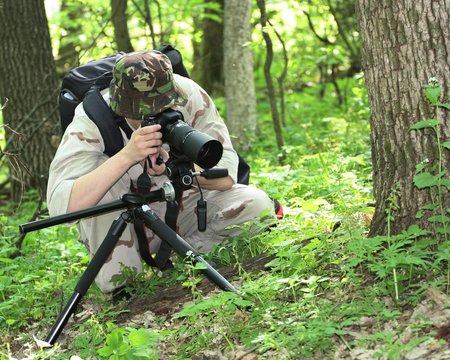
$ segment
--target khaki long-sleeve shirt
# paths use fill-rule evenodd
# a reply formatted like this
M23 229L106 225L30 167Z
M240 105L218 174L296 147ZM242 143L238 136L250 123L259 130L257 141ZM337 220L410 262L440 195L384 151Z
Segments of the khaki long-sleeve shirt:
M109 158L103 152L105 147L103 138L93 121L89 119L84 110L81 103L76 109L74 119L66 130L50 167L47 195L48 208L51 216L66 214L73 184L77 178L92 171ZM206 92L192 80L175 74L175 79L185 92L188 98L186 105L174 107L174 110L181 111L185 122L195 129L208 134L222 143L224 152L221 159L216 166L226 168L232 179L237 183L237 172L238 160L237 155L233 148L228 131L213 102ZM121 195L130 191L130 181L136 184L137 177L142 173L143 169L139 163L129 169L115 185L118 190L114 193L108 192L98 204L105 203L119 199ZM153 178L155 185L154 189L158 188L169 179L163 175ZM130 140L121 129L124 145ZM106 89L102 95L109 104L109 95Z

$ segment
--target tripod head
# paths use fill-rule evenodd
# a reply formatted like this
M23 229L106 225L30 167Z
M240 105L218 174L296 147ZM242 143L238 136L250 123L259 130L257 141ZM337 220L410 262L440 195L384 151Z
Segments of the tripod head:
M196 172L193 163L185 156L171 156L166 163L166 173L167 175L174 185L179 187L184 190L189 190L193 185L193 180L196 176L200 176L204 177L208 179L220 178L228 176L228 170L224 168L212 168Z
M176 215L172 214L178 214L178 202L182 196L182 192L189 189L194 185L193 183L196 176L201 176L207 179L214 179L228 176L228 170L224 168L211 168L200 171L195 171L194 164L190 158L180 154L171 150L169 159L166 163L166 173L174 186L175 190L176 201L170 203L171 209L168 208L166 214L166 222L174 228L175 228ZM200 197L197 203L196 211L197 215L197 227L199 231L205 231L207 224L207 204L203 197L203 193L198 180L197 183ZM138 180L138 189L139 187L139 178Z

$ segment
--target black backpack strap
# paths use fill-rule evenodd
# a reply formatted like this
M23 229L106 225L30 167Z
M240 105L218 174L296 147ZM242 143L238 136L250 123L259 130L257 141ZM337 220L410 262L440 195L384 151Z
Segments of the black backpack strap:
M133 131L124 118L117 115L116 116L116 123L125 133L128 139L130 139L133 132Z
M239 163L238 164L238 176L237 174L238 179L238 183L247 185L249 184L250 172L250 168L247 162L238 154Z
M180 52L171 45L170 44L166 44L166 45L161 46L158 50L164 54L169 57L171 64L172 64L173 72L184 77L189 78L189 75L183 63L182 56Z
M135 231L138 241L140 257L149 265L153 267L159 267L150 253L149 248L151 240L147 237L145 221L138 217L133 218L133 227ZM138 179L138 187L136 188L131 180L130 183L130 188L132 192L141 193L145 191L150 191L151 183L150 178L144 180L144 174L141 174Z
M114 122L119 122L121 121L115 113L111 109L106 102L97 87L93 87L86 95L83 101L83 108L90 119L95 123L99 130L104 141L105 148L104 153L110 157L114 155L124 147L122 135L119 126L113 126ZM122 117L123 122L126 122Z

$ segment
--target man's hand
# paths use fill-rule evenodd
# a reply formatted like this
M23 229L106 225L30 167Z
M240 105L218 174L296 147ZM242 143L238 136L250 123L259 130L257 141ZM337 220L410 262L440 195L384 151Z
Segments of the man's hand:
M164 149L160 147L159 149L159 153L152 154L147 158L150 160L151 164L152 165L148 167L148 174L151 176L157 176L161 175L165 172L166 168L165 162L169 159L169 155L168 154ZM162 162L158 164L158 163L162 158Z
M223 178L207 179L201 176L197 176L196 179L198 183L198 185L205 189L212 190L218 190L225 191L230 189L234 185L234 181L229 175ZM202 171L202 170L198 165L194 164L195 171L198 172ZM193 183L196 184L196 182Z
M131 165L133 165L149 157L152 159L152 165L156 165L156 160L160 153L162 142L162 133L160 132L161 126L158 124L143 127L139 127L136 131L134 131L128 144L121 150L122 154L130 161Z

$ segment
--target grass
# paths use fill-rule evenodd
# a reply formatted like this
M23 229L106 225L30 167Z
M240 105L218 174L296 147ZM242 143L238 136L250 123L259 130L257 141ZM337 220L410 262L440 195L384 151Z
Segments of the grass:
M207 258L218 264L242 263L245 259L262 251L275 255L266 272L259 274L247 273L241 269L237 279L242 295L218 291L206 297L196 288L198 269L179 259L169 280L158 278L150 270L141 275L127 274L140 284L142 294L154 291L165 282L183 283L191 290L192 300L169 318L143 314L138 323L124 325L116 322L117 309L93 285L86 296L93 309L85 311L86 320L65 327L72 340L50 350L36 350L33 337L44 338L88 261L87 253L78 242L76 229L58 226L27 235L20 256L11 260L18 227L33 213L35 197L31 196L12 217L4 210L0 232L3 245L0 251L0 360L19 355L39 358L66 359L75 354L85 359L157 359L161 358L180 359L213 357L242 358L248 352L262 358L315 358L346 357L353 351L364 351L376 358L396 358L434 337L433 328L428 319L418 319L408 328L413 334L407 339L400 338L407 326L399 323L399 318L423 299L428 286L445 286L448 246L428 237L419 228L411 228L402 235L367 239L366 235L372 212L370 152L367 103L362 84L356 81L348 94L346 106L338 106L332 96L318 100L313 88L302 94L290 94L288 125L284 128L286 160L280 164L266 103L260 103L262 133L251 152L243 155L252 166L251 183L282 201L286 211L285 217L273 231L255 235L247 228L227 246L218 247Z

